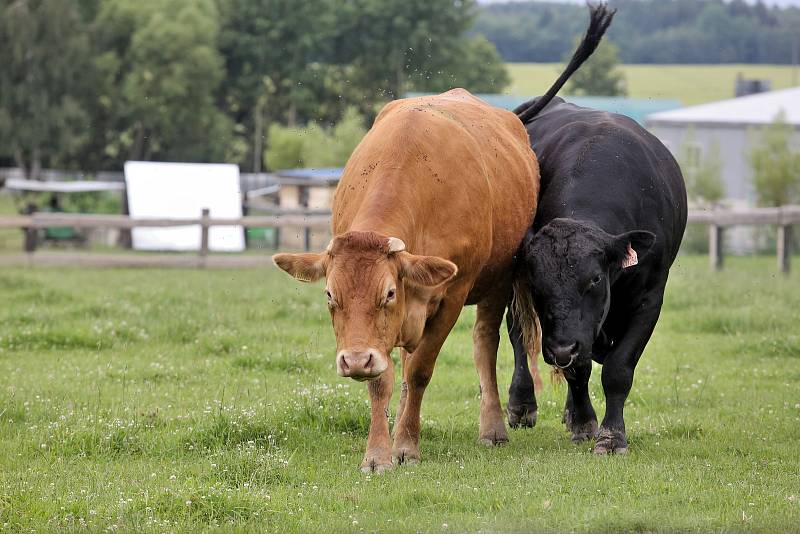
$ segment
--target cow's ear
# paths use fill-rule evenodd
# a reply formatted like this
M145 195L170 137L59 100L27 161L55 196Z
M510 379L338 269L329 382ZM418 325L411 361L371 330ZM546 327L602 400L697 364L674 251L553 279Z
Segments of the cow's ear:
M609 252L609 256L610 262L624 269L637 265L651 250L656 239L656 235L651 232L642 230L634 230L636 231L627 232L613 237Z
M434 256L424 256L411 254L407 252L400 252L396 253L401 265L400 274L403 279L417 285L429 287L437 286L450 280L455 276L458 270L457 266L453 263L445 259Z
M303 282L314 282L325 276L328 256L327 252L321 253L303 253L291 254L285 253L277 254L272 257L273 263L296 279Z

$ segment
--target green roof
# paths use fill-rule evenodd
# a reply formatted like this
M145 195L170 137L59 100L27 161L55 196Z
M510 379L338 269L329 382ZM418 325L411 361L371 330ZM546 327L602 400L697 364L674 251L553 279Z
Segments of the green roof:
M584 107L621 114L629 117L644 125L646 115L658 112L673 110L681 107L681 103L677 100L659 99L641 99L618 97L588 96L584 97L576 96L561 96L568 102ZM501 94L476 94L476 96L493 106L510 110L533 97L529 97ZM405 96L412 97L428 95L433 93L424 93L410 92Z

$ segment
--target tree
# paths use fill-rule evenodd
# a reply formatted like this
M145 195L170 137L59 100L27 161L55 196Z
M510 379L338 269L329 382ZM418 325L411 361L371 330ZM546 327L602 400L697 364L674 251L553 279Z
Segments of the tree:
M79 150L88 138L89 127L87 113L80 101L80 95L85 92L84 84L88 70L89 44L84 25L72 0L5 0L0 5L0 114L0 146L5 146L28 178L37 179L44 164L57 165Z
M441 92L456 87L462 87L474 93L500 93L510 84L510 78L507 70L495 47L481 35L470 38L465 38L460 39L456 49L446 56L439 59L441 67L437 69L432 68L424 74L410 75L408 82L409 87L417 91L434 92Z
M694 141L694 130L690 128L683 140L679 155L679 161L686 185L689 198L695 203L708 207L712 207L720 202L724 196L724 186L722 180L722 173L718 141L713 140L706 155L702 154Z
M619 63L619 49L612 43L603 41L595 52L579 70L573 74L566 87L566 94L598 96L625 96L627 92L625 85L624 74L617 67ZM573 49L578 46L580 40L576 40Z
M313 122L304 128L286 127L274 124L270 128L268 146L265 153L265 159L269 168L274 170L303 167L339 167L346 163L354 149L366 133L362 118L354 107L346 110L341 121L331 128L325 128Z
M221 2L223 26L220 41L220 50L225 62L226 83L220 96L222 107L235 123L248 149L242 164L255 170L259 168L264 133L271 122L295 124L298 120L298 109L309 103L314 106L322 101L317 96L320 84L327 82L327 71L311 65L320 60L325 48L324 42L332 38L334 26L331 0L225 0ZM338 117L342 110L336 110L332 116Z
M219 31L218 14L213 0L109 0L102 3L94 25L98 52L95 63L101 74L95 94L100 104L96 110L98 123L106 125L105 153L118 164L126 159L197 161L218 161L224 158L230 138L232 124L216 106L215 95L224 74L222 59L217 50L217 38Z
M785 116L781 111L772 123L761 130L757 135L756 145L750 154L750 163L753 170L753 181L758 198L759 204L767 206L779 206L793 203L800 200L800 151L790 145L793 129L786 123Z

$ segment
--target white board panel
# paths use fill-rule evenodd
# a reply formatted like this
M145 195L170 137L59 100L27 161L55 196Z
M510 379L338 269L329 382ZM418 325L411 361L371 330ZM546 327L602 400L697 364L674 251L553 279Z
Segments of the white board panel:
M128 161L124 167L130 216L134 218L179 218L198 219L203 208L209 208L211 218L237 218L242 216L242 200L238 166L227 164L196 164ZM165 250L184 251L199 250L201 237L199 225L185 227L169 228L137 228L132 231L133 248L137 250ZM209 234L209 248L213 251L243 251L245 246L242 226L211 227Z

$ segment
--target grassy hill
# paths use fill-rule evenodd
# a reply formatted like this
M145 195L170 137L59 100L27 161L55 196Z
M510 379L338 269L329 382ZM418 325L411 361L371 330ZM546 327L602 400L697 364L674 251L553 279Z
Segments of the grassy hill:
M735 80L738 72L747 78L770 79L774 90L800 84L800 72L793 77L792 67L783 65L759 65L737 64L714 65L626 65L620 66L625 73L630 97L639 98L658 98L679 100L685 105L699 104L733 97ZM522 96L531 96L544 93L561 71L564 65L557 63L508 63L508 67L512 80L509 93Z

